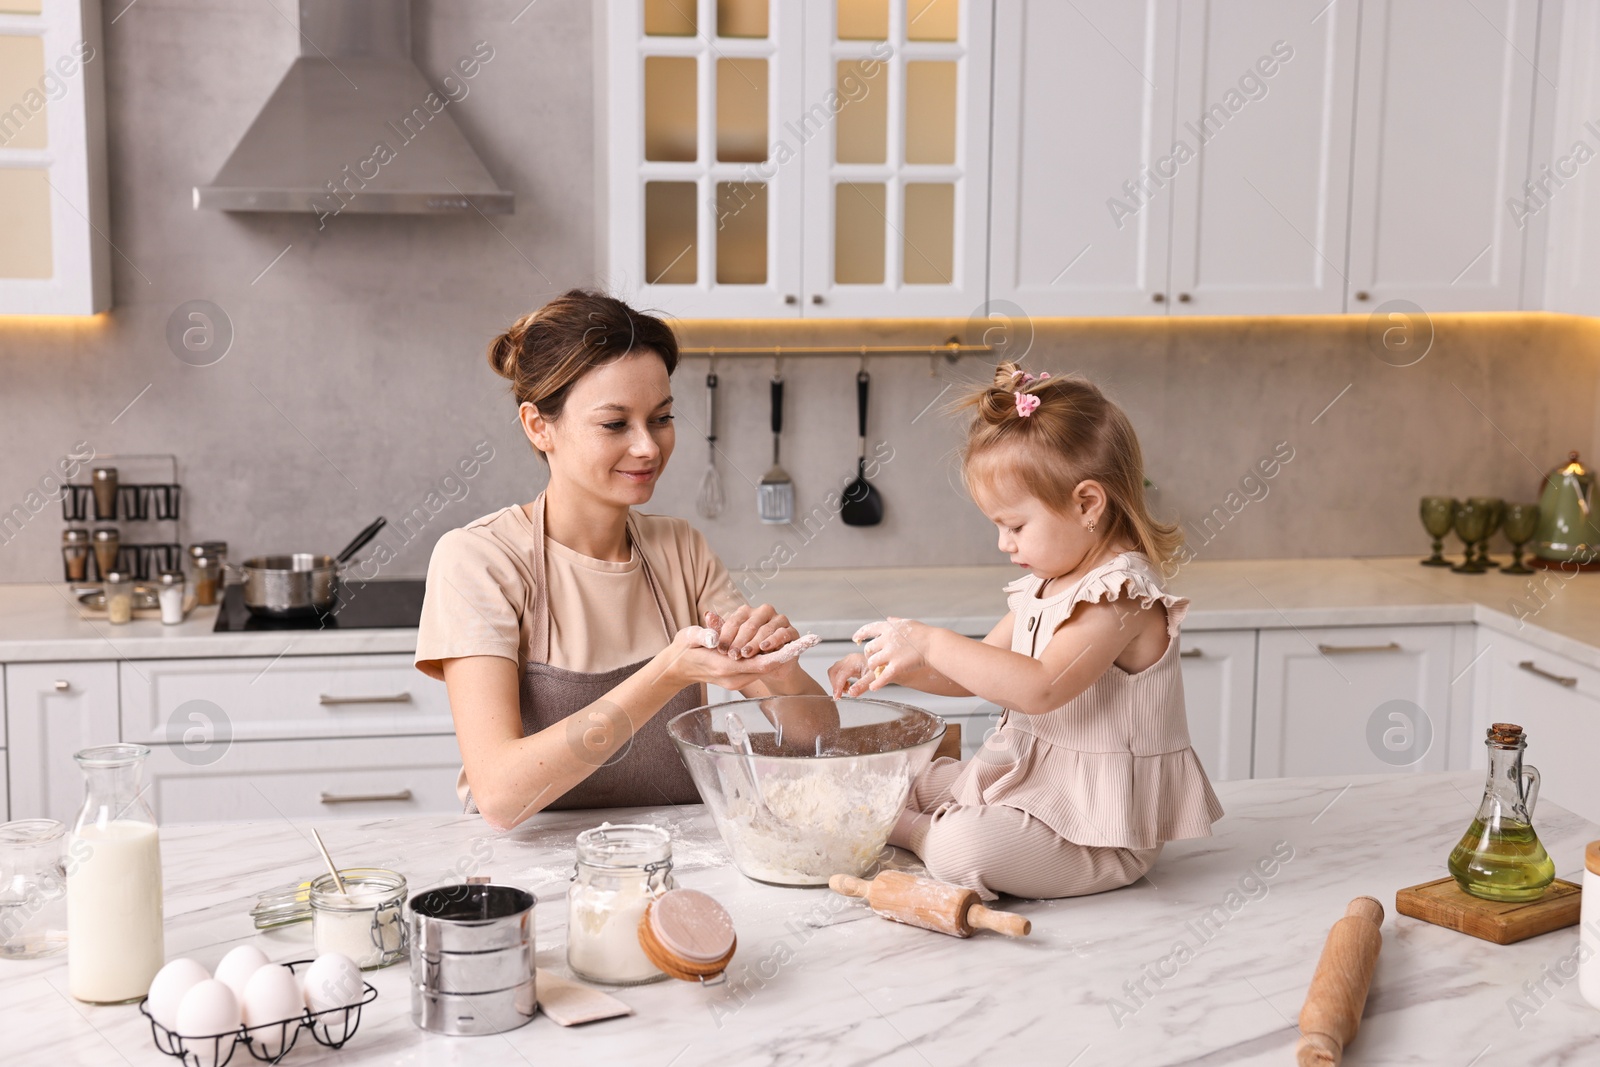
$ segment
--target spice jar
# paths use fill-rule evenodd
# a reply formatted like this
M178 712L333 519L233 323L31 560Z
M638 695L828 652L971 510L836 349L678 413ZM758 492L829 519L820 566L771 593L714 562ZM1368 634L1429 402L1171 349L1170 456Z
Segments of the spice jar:
M590 982L633 986L667 977L646 955L640 943L639 930L647 905L659 894L673 888L670 834L658 827L645 824L602 825L577 835L575 875L568 893L569 904L567 958L573 973Z
M196 601L200 605L213 605L217 603L221 581L221 562L209 555L203 554L191 556L194 577Z
M102 527L94 530L91 538L97 566L97 571L103 581L106 574L116 570L120 544L120 534L116 527Z
M1589 842L1585 849L1585 869L1583 877L1580 913L1579 987L1581 995L1592 1006L1600 1010L1600 840Z
M91 541L89 530L81 527L69 527L62 532L62 552L67 580L80 582L87 579L89 554Z
M181 623L184 617L185 578L182 571L162 570L157 579L157 597L160 609L162 624L167 625L175 625Z
M133 610L133 580L131 575L113 570L105 573L103 581L105 605L109 623L122 624L131 622Z
M333 952L344 954L364 970L389 965L404 956L408 940L401 914L408 890L405 877L391 870L373 868L352 868L339 870L346 890L341 894L330 873L312 880L310 891L314 947L317 955Z
M92 475L92 485L95 504L95 519L100 520L115 520L117 516L117 503L119 480L118 470L113 467L93 468Z

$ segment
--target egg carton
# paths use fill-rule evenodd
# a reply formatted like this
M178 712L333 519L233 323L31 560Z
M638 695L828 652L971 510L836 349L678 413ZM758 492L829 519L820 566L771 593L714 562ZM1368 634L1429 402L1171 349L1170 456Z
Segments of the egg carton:
M184 1036L169 1030L153 1018L144 999L138 1009L149 1020L156 1050L180 1060L188 1067L226 1067L241 1043L253 1059L268 1063L279 1063L289 1054L303 1030L308 1030L317 1043L330 1048L339 1049L353 1037L359 1026L362 1008L376 999L378 990L369 983L363 983L364 993L360 1000L352 1004L317 1012L305 1011L300 1017L231 1031L216 1035ZM311 964L313 960L299 960L283 964L292 971ZM280 1050L275 1055L267 1055L264 1048L281 1044Z

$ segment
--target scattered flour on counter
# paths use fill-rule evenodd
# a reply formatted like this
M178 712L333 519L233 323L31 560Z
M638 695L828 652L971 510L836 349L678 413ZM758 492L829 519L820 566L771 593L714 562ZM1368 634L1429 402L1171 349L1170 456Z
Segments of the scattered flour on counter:
M879 858L909 791L910 777L903 767L887 773L863 769L849 761L822 760L798 766L765 770L757 776L761 797L759 802L742 782L727 792L727 810L719 822L726 843L739 868L754 879L788 885L818 885L837 873L861 875Z

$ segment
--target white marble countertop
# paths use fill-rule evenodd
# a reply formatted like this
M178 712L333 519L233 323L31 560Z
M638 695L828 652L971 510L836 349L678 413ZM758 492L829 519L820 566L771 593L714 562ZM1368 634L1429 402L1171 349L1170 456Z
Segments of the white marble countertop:
M890 923L825 890L780 889L749 882L732 869L703 809L543 813L512 833L496 834L472 816L318 823L340 862L396 867L418 889L480 872L537 893L537 964L564 973L565 891L575 833L607 817L641 817L673 831L679 883L718 897L734 917L740 943L725 987L668 982L616 992L637 1014L567 1030L542 1017L504 1036L453 1039L421 1032L410 1022L405 964L368 974L380 997L366 1009L358 1035L339 1053L302 1041L285 1063L452 1065L575 1063L701 1064L878 1063L926 1067L979 1063L1070 1063L1082 1067L1188 1063L1275 1064L1289 1063L1298 1012L1328 929L1355 895L1372 895L1385 904L1384 941L1360 1034L1347 1052L1347 1064L1588 1063L1600 1019L1570 980L1532 1001L1519 1029L1510 1004L1577 949L1576 927L1502 947L1393 914L1396 890L1443 875L1445 857L1470 819L1481 790L1480 773L1259 780L1217 783L1227 813L1213 838L1171 843L1147 880L1095 897L1005 904L1033 919L1033 936L1015 942L988 933L965 941ZM275 961L309 955L308 926L256 934L247 915L257 893L319 869L308 825L184 826L163 831L167 956L191 955L210 968L233 945L252 939ZM87 1006L67 998L65 963L60 959L0 963L0 1031L8 1065L172 1064L154 1050L148 1026L133 1006ZM1575 877L1585 841L1600 835L1600 827L1548 804L1535 817L1562 877Z
M1323 626L1479 622L1600 669L1600 574L1567 578L1559 571L1524 577L1500 574L1460 575L1405 559L1343 559L1196 561L1183 568L1172 588L1193 600L1186 631ZM0 662L250 656L278 656L292 645L295 656L415 651L415 629L213 633L216 608L195 608L183 624L168 627L149 619L118 626L81 619L65 585L0 584ZM985 634L1004 611L1002 587L1021 573L1010 566L784 570L764 584L748 580L748 595L774 603L801 627L830 640L847 640L860 624L890 615L915 618L972 635ZM1538 615L1524 625L1515 606L1519 601Z

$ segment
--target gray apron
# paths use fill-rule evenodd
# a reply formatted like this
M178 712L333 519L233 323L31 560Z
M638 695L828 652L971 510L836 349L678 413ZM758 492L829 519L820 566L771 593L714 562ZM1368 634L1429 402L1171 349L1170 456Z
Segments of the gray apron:
M588 761L597 769L565 794L542 806L546 809L580 809L700 803L701 798L665 726L674 715L704 705L704 689L698 682L679 691L602 766L598 752ZM584 673L550 665L550 618L544 547L544 494L539 495L531 510L537 549L532 559L535 588L529 656L520 683L520 709L524 737L559 723L604 697L606 693L649 663L648 659L600 673ZM619 710L596 709L567 723L568 742L580 756L607 742L617 730L627 730L627 721ZM628 538L660 614L666 646L676 636L668 606L643 548L632 512L627 519ZM469 814L478 811L469 791L465 809Z

